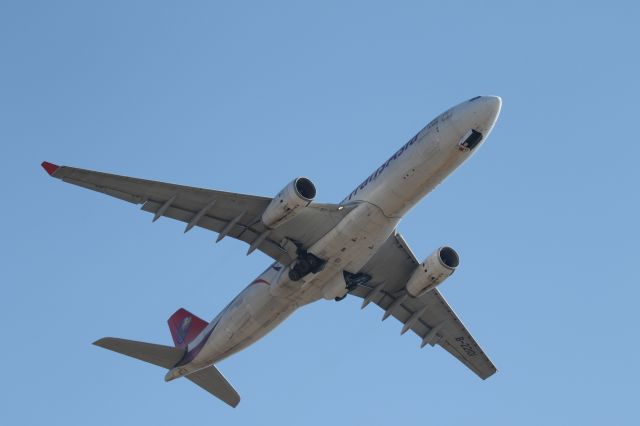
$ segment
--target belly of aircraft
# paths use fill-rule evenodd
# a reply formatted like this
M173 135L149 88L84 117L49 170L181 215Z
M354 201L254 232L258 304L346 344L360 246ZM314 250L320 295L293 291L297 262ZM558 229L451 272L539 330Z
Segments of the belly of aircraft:
M284 268L284 265L274 264L240 294L224 312L198 356L192 362L194 366L211 364L243 349L264 336L282 322L299 307L322 298L322 290L325 285L344 270L356 272L373 256L381 244L386 240L397 224L397 220L386 218L380 209L370 203L362 203L336 227L311 248L311 252L328 262L322 271L295 283L298 287L295 292L286 297L273 296L269 290L275 275L274 269Z
M385 217L380 208L368 202L362 202L334 228L314 245L309 251L319 257L327 261L327 267L334 270L341 269L356 273L375 253L388 237L398 223L398 219Z

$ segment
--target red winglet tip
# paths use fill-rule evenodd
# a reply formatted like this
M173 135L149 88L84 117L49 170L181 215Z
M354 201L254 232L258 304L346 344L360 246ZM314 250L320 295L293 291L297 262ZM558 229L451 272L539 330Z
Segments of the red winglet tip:
M41 165L49 175L53 175L60 167L58 165L44 161L44 162L41 163Z

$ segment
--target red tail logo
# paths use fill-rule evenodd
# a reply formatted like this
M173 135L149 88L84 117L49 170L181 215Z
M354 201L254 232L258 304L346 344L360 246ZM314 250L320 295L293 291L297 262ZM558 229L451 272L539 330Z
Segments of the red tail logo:
M209 324L193 314L182 308L180 308L169 318L168 323L175 346L179 348L184 348Z

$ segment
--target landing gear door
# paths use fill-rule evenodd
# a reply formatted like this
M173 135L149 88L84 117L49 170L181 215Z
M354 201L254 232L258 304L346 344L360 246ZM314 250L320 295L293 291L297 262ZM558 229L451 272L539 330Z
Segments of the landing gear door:
M459 150L462 151L467 152L472 150L482 141L483 137L482 133L479 132L473 129L471 129L462 137L458 145Z

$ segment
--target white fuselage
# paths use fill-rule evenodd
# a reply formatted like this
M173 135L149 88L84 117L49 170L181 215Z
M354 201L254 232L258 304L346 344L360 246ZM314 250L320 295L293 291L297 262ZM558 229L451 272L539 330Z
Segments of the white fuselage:
M404 214L477 150L478 146L468 151L459 145L471 129L483 134L482 143L489 134L499 113L501 102L498 97L478 97L453 107L436 118L417 134L344 199L342 204L357 204L340 223L309 248L308 252L328 262L321 271L294 282L287 279L287 266L275 262L238 295L189 345L187 354L181 364L168 373L168 379L179 377L210 365L252 344L277 326L299 307L318 300L343 296L347 291L344 284L343 271L357 273L376 252L393 231Z

